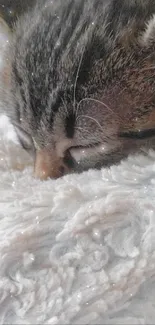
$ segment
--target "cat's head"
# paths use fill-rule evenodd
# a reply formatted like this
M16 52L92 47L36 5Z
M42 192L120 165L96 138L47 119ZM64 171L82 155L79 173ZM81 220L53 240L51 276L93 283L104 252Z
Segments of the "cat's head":
M86 9L83 1L76 2L67 0L68 6L60 10L61 1L57 1L52 16L48 6L42 10L36 9L27 15L18 22L10 50L11 57L11 77L9 81L10 95L8 114L17 132L20 142L25 149L34 155L35 163L35 175L43 179L49 177L56 178L71 171L80 171L91 167L96 168L121 158L130 147L130 141L122 139L119 135L122 129L136 128L138 123L146 125L145 117L143 122L142 116L150 114L153 103L155 73L152 67L155 61L154 56L154 17L149 22L146 27L144 23L140 32L133 33L132 23L121 29L118 21L118 32L114 36L108 28L107 12L109 6L105 5L105 17L101 11L101 3L96 9L94 0Z

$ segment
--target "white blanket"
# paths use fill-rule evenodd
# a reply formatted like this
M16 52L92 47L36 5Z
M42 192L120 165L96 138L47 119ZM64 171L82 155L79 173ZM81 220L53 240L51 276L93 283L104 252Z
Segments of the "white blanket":
M5 117L1 115L0 122L0 324L155 324L155 302L154 298L155 284L155 152L150 151L148 155L141 155L130 157L119 165L99 171L91 170L79 175L69 175L57 180L51 180L43 182L33 179L31 165L22 171L15 170L32 163L26 153L14 142L9 139L16 140L12 129Z

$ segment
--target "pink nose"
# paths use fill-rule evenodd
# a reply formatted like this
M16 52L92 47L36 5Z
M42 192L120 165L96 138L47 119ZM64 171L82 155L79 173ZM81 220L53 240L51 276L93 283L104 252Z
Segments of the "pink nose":
M34 177L41 179L41 180L45 180L49 178L58 178L62 176L68 172L68 168L67 167L64 163L62 158L57 157L55 153L51 152L46 149L42 149L44 150L37 151L36 156L34 170Z

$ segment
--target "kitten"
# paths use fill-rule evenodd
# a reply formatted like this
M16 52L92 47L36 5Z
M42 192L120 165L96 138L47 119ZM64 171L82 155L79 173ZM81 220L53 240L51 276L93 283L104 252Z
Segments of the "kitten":
M155 84L155 15L155 0L58 0L48 1L38 1L36 6L23 15L18 21L14 29L12 42L7 56L7 80L6 91L3 91L3 101L5 105L5 110L16 130L20 141L24 148L34 155L35 164L34 175L42 179L59 177L68 172L81 171L90 168L98 168L117 162L129 153L139 149L143 145L154 146L155 106L154 88Z

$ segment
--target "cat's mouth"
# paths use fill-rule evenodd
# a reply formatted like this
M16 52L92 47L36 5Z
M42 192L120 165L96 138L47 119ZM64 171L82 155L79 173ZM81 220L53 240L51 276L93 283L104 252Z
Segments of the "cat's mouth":
M80 160L85 158L88 154L88 151L90 156L90 151L95 149L86 147L78 146L80 147L73 147L65 151L62 157L58 155L56 151L51 151L46 148L41 150L36 151L35 159L34 172L34 176L42 180L45 180L49 178L58 178L66 174L73 172L76 164L80 163Z
M113 150L114 146L113 147L108 144L97 144L99 143L87 146L81 146L71 147L65 151L63 157L59 156L56 151L51 151L46 148L36 152L34 172L34 176L42 180L45 180L49 178L58 178L66 174L81 170L81 166L84 161L88 160L89 162L95 158L100 156L100 157L105 155Z

